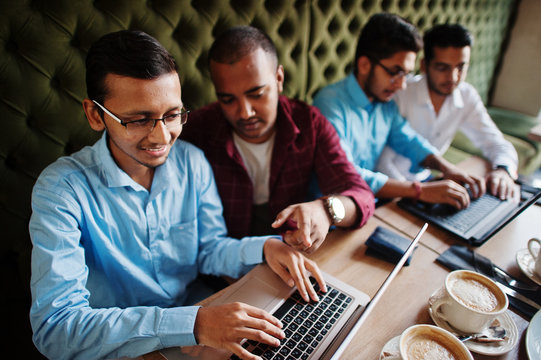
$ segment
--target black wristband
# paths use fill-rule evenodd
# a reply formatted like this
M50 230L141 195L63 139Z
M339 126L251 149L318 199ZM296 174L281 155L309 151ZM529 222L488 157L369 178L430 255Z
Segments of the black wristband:
M516 180L516 176L513 174L512 174L510 169L509 166L505 165L497 165L493 168L496 169L502 169L506 171L510 177L514 180Z

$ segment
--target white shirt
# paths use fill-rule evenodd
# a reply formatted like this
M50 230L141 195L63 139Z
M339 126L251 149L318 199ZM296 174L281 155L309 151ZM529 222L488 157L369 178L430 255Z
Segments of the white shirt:
M269 196L269 183L271 159L276 132L265 142L257 144L245 141L234 132L233 133L234 143L239 151L245 167L254 187L254 204L260 205L268 202Z
M516 151L511 143L504 139L503 135L491 119L478 93L473 86L465 82L461 82L451 95L447 96L438 114L435 111L429 96L427 81L425 76L419 75L408 79L406 89L397 92L394 99L398 105L401 113L418 133L424 137L443 154L449 147L457 131L461 130L493 165L506 165L513 173L517 171L518 157ZM411 164L410 160L398 154L386 146L381 156L377 168L381 172L398 179L423 180L427 178L429 174L428 170L418 173L410 173Z

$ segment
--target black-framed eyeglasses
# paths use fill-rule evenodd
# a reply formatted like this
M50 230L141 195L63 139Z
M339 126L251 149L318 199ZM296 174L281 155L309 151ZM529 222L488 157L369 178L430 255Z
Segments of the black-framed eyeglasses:
M188 116L189 110L182 108L180 112L164 116L164 117L155 119L151 118L146 118L138 120L128 121L121 120L121 119L95 100L92 100L94 103L112 118L126 128L126 129L130 134L145 135L151 132L154 128L157 121L162 121L167 128L172 129L186 124Z
M380 62L379 60L375 59L371 59L373 63L374 63L380 66L391 78L390 80L391 84L393 84L399 80L407 76L409 73L401 69L397 70L392 70L387 67Z

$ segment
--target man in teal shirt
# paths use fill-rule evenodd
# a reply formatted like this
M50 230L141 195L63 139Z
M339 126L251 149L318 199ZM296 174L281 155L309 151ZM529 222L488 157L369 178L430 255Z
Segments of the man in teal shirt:
M200 273L238 277L263 260L290 286L296 284L305 300L318 298L307 276L310 270L324 290L325 286L317 265L275 237L246 237L240 240L228 237L222 214L223 209L209 163L199 149L177 139L188 117L181 99L181 88L175 60L154 38L138 31L121 31L103 36L89 49L86 62L88 98L83 100L83 107L92 129L105 132L96 144L67 157L60 158L41 173L33 190L30 232L33 245L31 290L32 302L30 313L34 342L39 350L50 359L90 359L134 357L162 348L200 344L227 349L244 359L254 357L240 345L241 339L248 338L276 346L285 337L278 319L263 310L241 303L202 307L192 305L197 287L195 281Z
M481 178L469 175L445 160L430 143L415 132L400 114L397 105L391 99L394 93L405 86L405 76L414 69L416 56L422 45L422 40L414 26L398 16L386 13L373 15L362 31L358 42L355 60L355 71L344 79L320 90L314 99L314 103L335 127L341 139L342 146L350 159L378 198L407 197L435 203L447 203L459 209L468 207L470 199L464 184L469 186L474 197L478 197L485 192L485 184ZM396 180L374 170L385 144L389 146L397 152L411 159L413 172L423 167L440 171L446 179L424 183Z

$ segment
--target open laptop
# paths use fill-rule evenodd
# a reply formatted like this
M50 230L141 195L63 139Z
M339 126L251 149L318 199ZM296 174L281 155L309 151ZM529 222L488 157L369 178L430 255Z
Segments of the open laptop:
M227 288L224 293L208 305L216 305L240 301L264 309L282 321L286 337L278 348L249 340L244 341L243 346L249 351L267 360L274 359L338 359L397 274L413 251L428 225L425 223L402 257L371 300L365 293L325 273L323 275L327 285L327 293L318 292L319 302L304 302L295 288L290 288L266 265L260 264L242 278ZM203 346L197 346L186 348L170 348L159 351L169 360L200 359L239 359L230 352Z
M407 199L403 199L398 202L398 206L450 232L459 238L475 246L479 246L500 230L541 197L541 189L530 187L522 186L521 191L521 199L519 202L509 200L503 201L487 193L478 199L472 200L469 207L462 210L458 210L446 204L432 204L421 202L415 202Z

